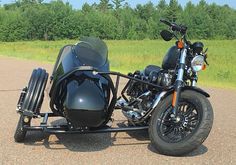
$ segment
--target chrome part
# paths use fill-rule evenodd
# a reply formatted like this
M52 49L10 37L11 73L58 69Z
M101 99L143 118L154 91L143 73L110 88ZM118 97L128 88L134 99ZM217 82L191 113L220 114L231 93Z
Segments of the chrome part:
M152 107L151 108L152 110L155 109L155 108L163 97L163 96L168 92L164 91L159 94L154 102Z
M130 102L132 103L128 103L122 98L117 102L117 106L121 106L120 107L122 110L122 112L127 119L128 117L128 120L133 122L134 121L138 121L144 114L145 116L146 111L147 110L143 109L141 105L144 98L149 97L147 96L151 95L151 91L148 91L142 94L137 98L136 98L132 101ZM134 104L138 106L138 108L134 106Z
M197 86L197 84L196 80L193 80L192 82L192 86Z
M141 114L135 111L122 111L125 117L129 119L128 120L132 121L136 121L140 119L142 117Z
M186 122L183 122L183 127L187 127L188 122L184 121Z
M30 121L28 117L25 116L24 119L24 123L28 123Z
M188 118L186 116L184 119L183 125L182 123L183 127L187 127L188 123Z
M204 57L202 55L198 55L194 57L191 62L191 67L194 72L197 72L202 70L203 66L205 61L204 62Z
M25 96L27 92L27 87L26 87L24 88L23 88L20 94L20 98L19 99L16 107L16 111L19 112L22 110L22 106Z
M181 52L180 62L181 64L185 64L185 60L187 55L187 49L183 49Z
M180 122L180 120L181 120L179 116L176 117L176 122Z
M180 68L178 71L177 81L178 80L183 81L184 69Z
M137 98L138 99L143 99L141 98L146 97L150 95L151 93L151 91L148 91L144 93Z
M173 113L169 116L172 118L175 118L175 115Z
M129 119L128 120L133 122L135 123L139 123L145 121L146 118L149 117L160 101L165 95L168 92L164 91L162 92L158 95L157 95L155 100L154 100L152 104L150 104L150 108L148 110L144 110L136 108L134 108L130 106L126 105L128 106L122 106L122 111L125 117ZM138 98L136 99L140 101L140 102L142 101L141 96L148 96L152 93L148 92L145 92L145 93L139 96L139 100Z
M168 73L164 73L162 78L161 81L161 85L167 87L171 85L172 83L172 75Z
M185 66L185 62L187 54L187 49L184 49L181 51L180 64L184 64ZM185 68L182 68L178 69L178 71L177 80L182 81L183 81L184 69Z
M167 92L168 91L164 91L160 93L157 97L152 106L148 111L147 109L147 114L146 112L144 116L142 116L142 118L138 121L142 122L148 117L151 115L154 110L161 100L165 95Z
M126 99L121 98L117 101L115 106L118 107L127 106L129 104L124 100Z

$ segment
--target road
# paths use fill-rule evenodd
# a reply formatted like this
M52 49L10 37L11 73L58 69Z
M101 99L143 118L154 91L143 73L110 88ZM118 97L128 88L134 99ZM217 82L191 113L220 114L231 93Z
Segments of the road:
M176 164L236 164L236 98L236 91L227 89L206 88L205 90L211 94L210 100L213 106L215 118L213 128L207 140L196 150L188 155L181 157L174 157L161 155L156 152L151 145L146 131L131 133L110 133L98 134L76 135L53 135L43 134L39 132L29 132L24 143L15 143L13 137L15 129L19 116L15 111L15 107L18 100L20 89L27 84L33 68L41 67L46 68L48 72L51 72L53 65L33 61L21 60L12 58L0 57L0 113L0 164L89 164ZM46 96L43 106L43 111L49 111L48 100ZM120 123L124 119L119 112L116 112L115 117ZM62 119L55 119L59 121Z

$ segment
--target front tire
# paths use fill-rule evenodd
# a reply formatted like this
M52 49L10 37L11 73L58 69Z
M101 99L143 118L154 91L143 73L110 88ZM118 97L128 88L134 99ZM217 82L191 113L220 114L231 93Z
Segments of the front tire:
M179 103L178 114L178 120L174 120L171 117L171 104L173 95L167 96L156 108L151 118L149 129L149 134L152 144L157 151L162 154L167 155L178 156L186 154L192 151L200 146L208 136L212 127L213 123L213 112L212 107L210 103L206 97L199 93L190 90L182 91Z

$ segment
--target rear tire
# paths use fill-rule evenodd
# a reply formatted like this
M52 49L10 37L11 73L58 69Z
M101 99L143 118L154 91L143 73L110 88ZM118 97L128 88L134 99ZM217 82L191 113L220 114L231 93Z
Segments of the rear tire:
M26 123L24 121L24 117L25 116L21 115L20 116L16 129L14 136L15 142L23 142L25 138L27 132L24 128L24 126L28 126L31 124L29 124L30 122L30 118L28 123Z
M170 109L173 95L170 95L163 100L156 108L152 115L150 124L149 129L149 134L152 144L157 151L162 154L167 155L178 156L186 154L192 151L200 146L208 136L212 127L213 123L213 112L212 107L210 103L206 97L201 94L194 91L187 90L181 93L180 102L180 108L182 101L183 108L178 111L182 113L182 118L179 123L172 121L171 117L167 118L170 113L169 111ZM186 115L190 113L189 117ZM193 108L188 108L192 106ZM192 124L195 122L195 125ZM184 106L183 101L185 104Z

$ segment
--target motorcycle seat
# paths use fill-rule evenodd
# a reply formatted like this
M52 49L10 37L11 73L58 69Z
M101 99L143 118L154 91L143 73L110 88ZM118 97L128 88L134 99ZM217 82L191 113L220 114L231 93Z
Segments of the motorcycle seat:
M155 73L156 74L160 72L161 71L161 67L154 65L149 65L145 68L144 73L146 76L151 76L149 75Z

